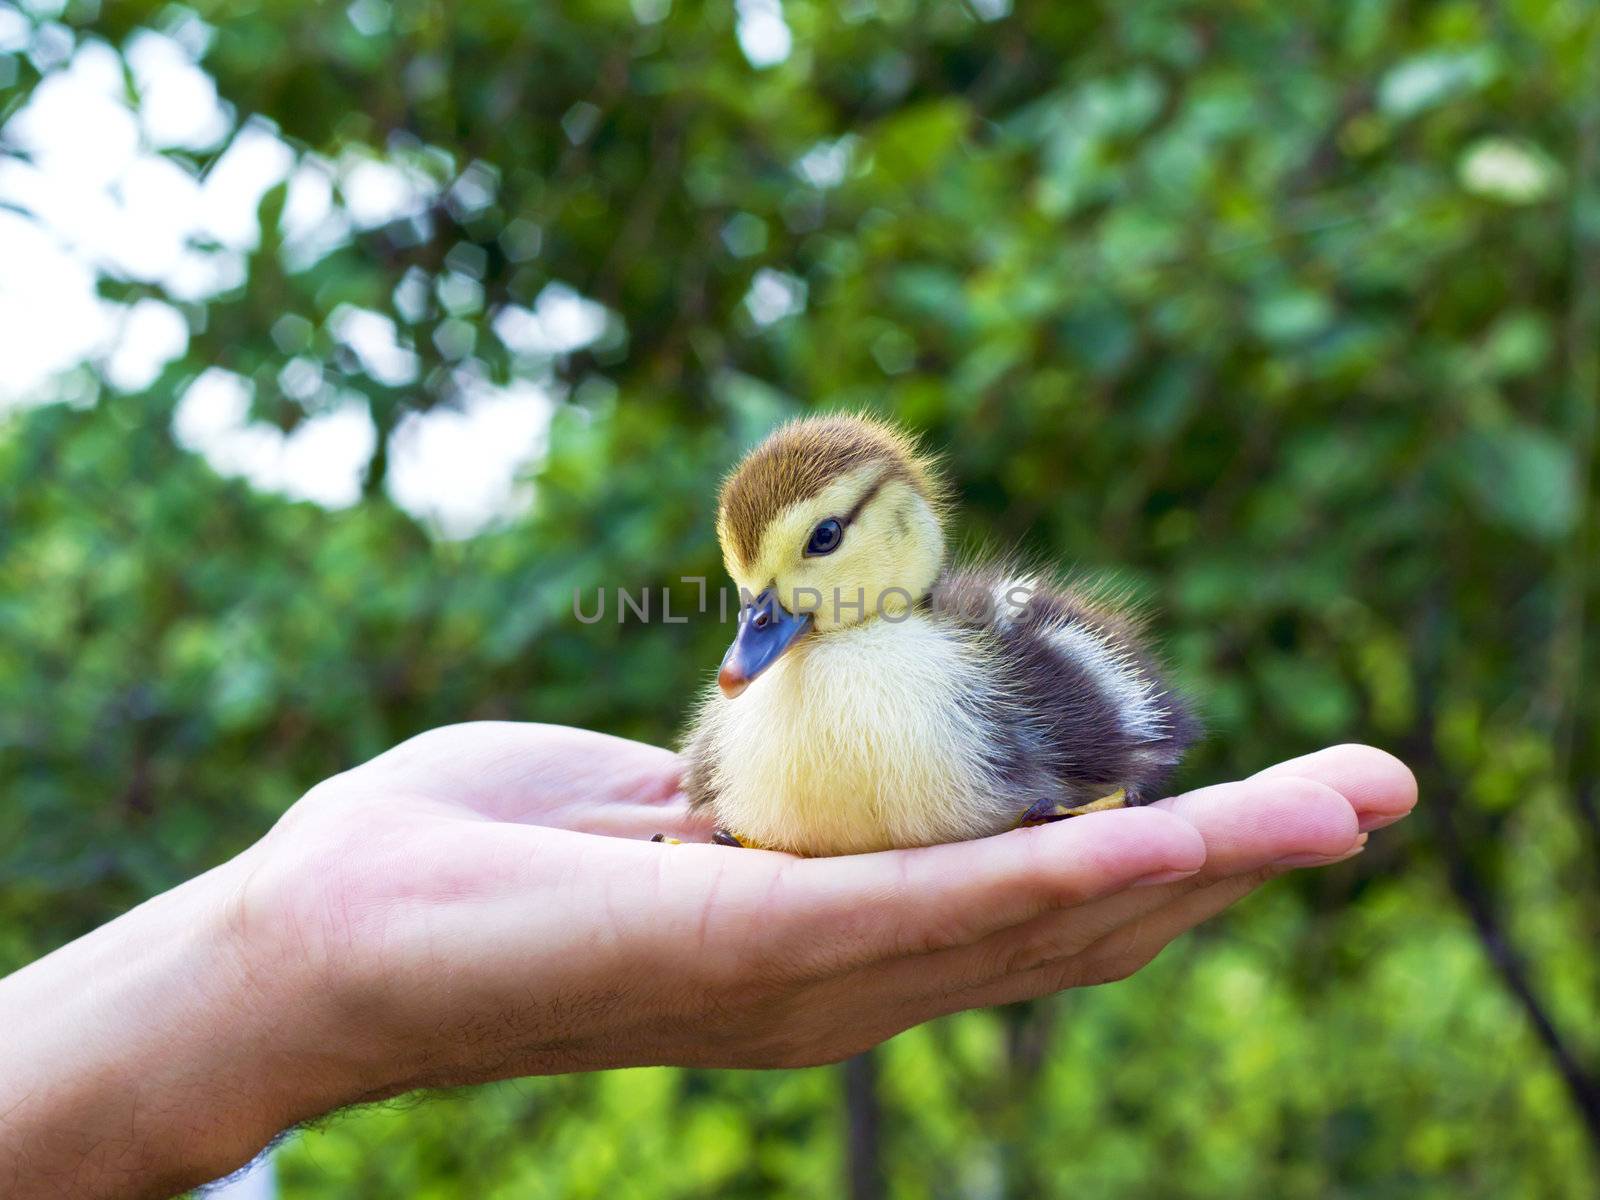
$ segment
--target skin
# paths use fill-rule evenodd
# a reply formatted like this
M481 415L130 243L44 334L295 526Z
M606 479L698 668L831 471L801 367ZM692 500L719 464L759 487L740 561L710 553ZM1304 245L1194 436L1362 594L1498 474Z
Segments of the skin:
M425 1087L638 1064L776 1068L836 1061L936 1015L1126 978L1178 935L1287 869L1340 861L1414 805L1413 776L1392 756L1361 746L1339 746L1145 808L1101 813L961 844L823 860L646 839L657 830L703 840L710 830L686 809L674 754L583 730L488 722L434 730L311 790L250 850L2 980L0 998L0 1194L15 1198L164 1196L238 1168L283 1128L343 1105Z

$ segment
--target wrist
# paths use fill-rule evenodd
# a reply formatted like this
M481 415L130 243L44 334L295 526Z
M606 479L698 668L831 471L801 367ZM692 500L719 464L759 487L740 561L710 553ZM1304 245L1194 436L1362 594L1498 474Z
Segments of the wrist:
M7 1033L0 1063L0 1192L8 1195L167 1195L240 1167L284 1128L361 1095L360 1074L342 1060L336 1037L292 958L252 940L251 923L237 918L250 862L243 856L135 909L0 982L0 1023Z

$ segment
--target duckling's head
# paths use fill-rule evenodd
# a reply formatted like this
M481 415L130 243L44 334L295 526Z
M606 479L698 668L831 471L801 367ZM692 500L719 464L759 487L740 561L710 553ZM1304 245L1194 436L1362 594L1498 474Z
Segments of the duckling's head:
M718 673L723 694L734 697L807 633L822 635L869 619L900 618L930 591L943 562L944 544L941 520L942 485L933 467L908 436L892 426L864 416L830 415L798 420L780 428L748 454L722 486L716 528L728 572L741 591L740 630Z

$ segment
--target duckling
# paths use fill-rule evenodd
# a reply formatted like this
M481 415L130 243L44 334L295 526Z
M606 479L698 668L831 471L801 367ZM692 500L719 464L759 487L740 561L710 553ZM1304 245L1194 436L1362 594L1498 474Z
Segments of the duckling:
M828 415L799 420L779 428L745 457L722 487L715 524L726 566L742 597L738 631L685 739L685 789L693 805L713 812L720 842L812 855L835 855L977 838L1015 827L1152 799L1197 733L1197 725L1141 643L1139 622L1103 598L999 565L947 566L945 542L946 488L931 458L897 427L863 415Z

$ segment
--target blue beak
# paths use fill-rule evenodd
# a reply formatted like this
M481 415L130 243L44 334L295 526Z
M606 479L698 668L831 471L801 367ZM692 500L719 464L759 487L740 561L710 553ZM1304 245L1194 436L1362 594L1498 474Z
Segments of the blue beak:
M791 614L779 604L775 589L768 588L741 610L738 633L723 660L718 675L718 685L723 694L731 699L742 693L751 681L773 664L812 624L812 613Z

